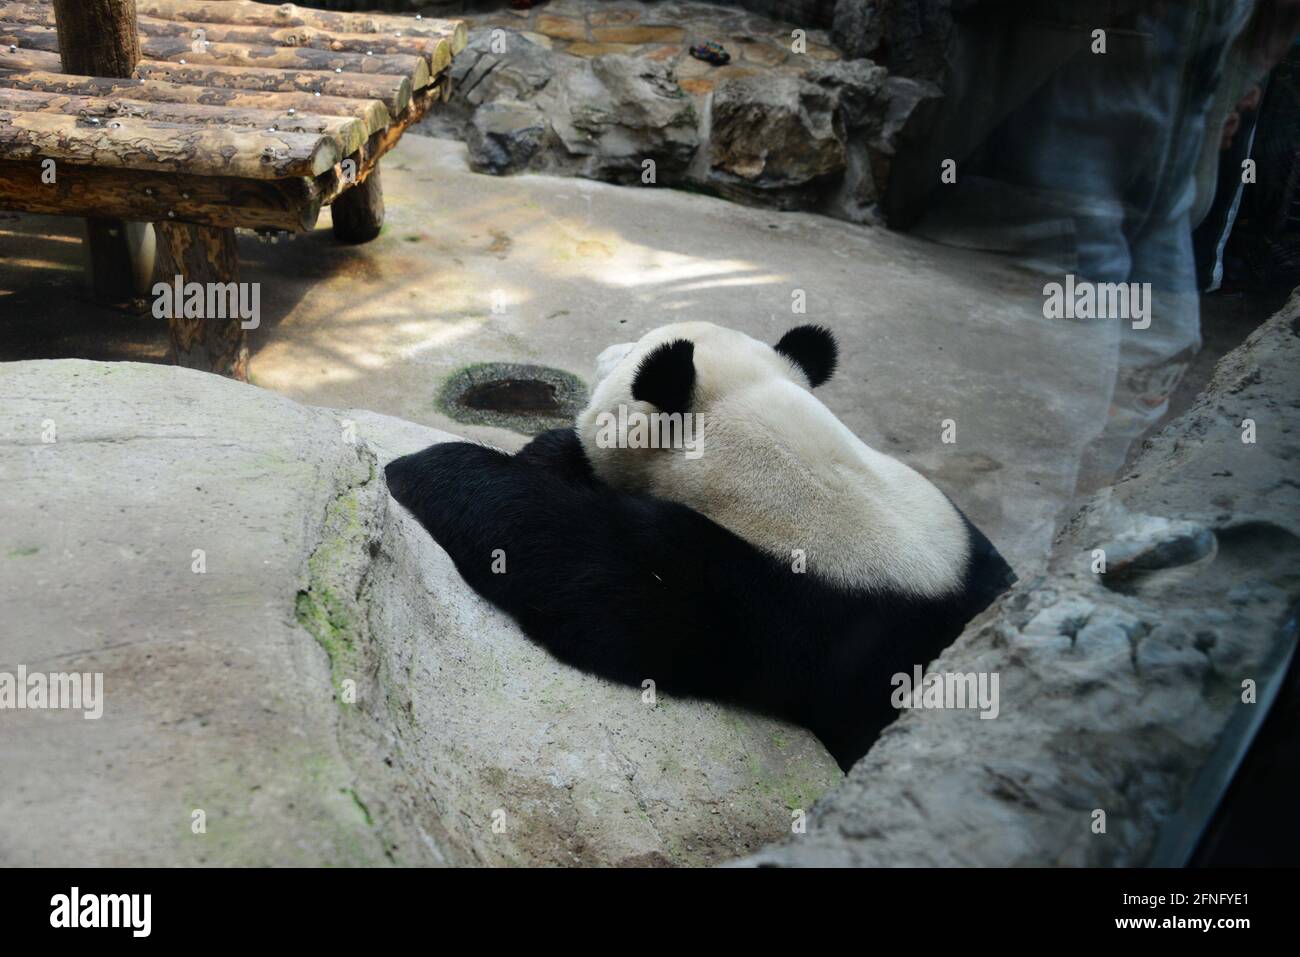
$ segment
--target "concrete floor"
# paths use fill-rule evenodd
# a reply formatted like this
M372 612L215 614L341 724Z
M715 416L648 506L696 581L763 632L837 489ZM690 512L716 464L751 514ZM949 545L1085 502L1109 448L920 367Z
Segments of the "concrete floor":
M434 406L439 387L469 362L530 361L588 377L597 352L661 324L689 318L715 321L773 342L790 326L813 321L831 326L843 344L839 373L819 394L862 439L930 474L1025 573L1046 554L1057 514L1072 496L1079 450L1100 426L1105 407L1113 326L1043 319L1043 278L991 256L804 214L758 210L681 192L536 176L497 179L468 172L460 143L408 135L383 165L388 221L380 238L360 248L335 244L325 215L314 233L276 246L241 236L242 280L261 283L262 325L253 335L252 382L308 404L375 410L514 449L526 440L516 433L453 422ZM166 333L157 320L99 309L85 301L75 221L0 214L0 359L78 357L165 361ZM956 425L956 442L942 442L945 419ZM803 314L792 308L801 290L807 302Z

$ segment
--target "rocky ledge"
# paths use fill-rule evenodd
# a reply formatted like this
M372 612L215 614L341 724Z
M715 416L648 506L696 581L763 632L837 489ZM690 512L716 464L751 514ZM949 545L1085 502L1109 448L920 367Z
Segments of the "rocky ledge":
M1300 292L1224 360L1196 405L1148 442L1124 479L1092 499L1058 537L1048 572L1020 585L979 618L929 669L937 673L998 675L998 717L984 720L976 710L915 709L903 714L839 786L814 807L807 831L748 859L748 865L1136 866L1182 864L1249 728L1256 723L1287 651L1294 646L1300 567L1300 303Z
M0 479L6 488L0 547L0 673L103 673L103 716L89 721L76 711L0 711L0 865L709 864L749 853L790 831L793 810L804 808L843 776L816 739L802 730L726 708L611 684L559 664L465 586L444 552L389 498L382 463L451 436L395 419L303 406L256 387L168 366L67 360L0 364Z
M452 98L417 129L465 140L474 170L501 175L528 171L580 176L627 184L686 187L765 207L819 211L854 222L877 222L893 159L900 147L927 125L940 98L940 88L929 80L894 74L859 53L844 61L827 31L808 21L783 22L752 13L699 2L593 3L582 0L555 0L532 11L466 12L471 42L452 65ZM690 47L708 41L720 42L731 61L715 66L689 55ZM840 26L852 34L856 23Z
M730 709L616 686L560 665L465 587L443 552L387 496L381 463L450 436L385 416L307 407L253 387L173 367L69 360L0 364L0 477L6 489L0 548L0 672L102 673L103 717L40 709L4 712L0 774L0 864L709 864L737 859L747 865L1124 865L1180 862L1291 647L1300 588L1300 431L1300 294L1223 361L1199 402L1148 443L1127 477L1089 502L1057 539L1050 568L1003 597L930 667L934 674L998 676L995 709L908 709L845 779L807 732ZM790 829L808 807L806 833Z

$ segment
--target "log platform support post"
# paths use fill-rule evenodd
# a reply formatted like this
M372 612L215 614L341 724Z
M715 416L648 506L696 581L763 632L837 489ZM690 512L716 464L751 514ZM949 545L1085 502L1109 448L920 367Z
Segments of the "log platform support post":
M377 162L366 178L338 195L331 205L334 237L342 242L355 244L367 242L378 236L383 225L385 209L379 167Z
M235 229L203 226L173 222L158 222L153 225L157 236L157 281L172 284L178 275L186 282L208 283L237 284L239 279L238 257ZM248 380L249 352L246 333L240 318L186 318L181 303L173 302L173 314L168 318L172 360L182 366L215 373L242 381Z
M123 78L132 76L140 57L136 15L136 0L53 0L62 66L66 74ZM96 299L105 303L120 303L146 293L151 272L152 245L146 226L114 219L92 218L85 223L85 240L89 278Z

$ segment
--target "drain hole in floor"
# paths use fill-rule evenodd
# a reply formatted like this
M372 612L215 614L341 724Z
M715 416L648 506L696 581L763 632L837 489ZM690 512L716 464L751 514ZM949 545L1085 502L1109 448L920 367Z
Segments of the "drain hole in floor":
M489 362L464 367L451 375L440 391L437 401L438 408L453 420L469 424L493 426L531 435L553 428L572 426L578 413L586 405L587 389L580 379L568 372L541 365L503 362Z
M505 379L478 383L469 387L459 398L459 403L470 409L514 413L535 413L554 414L560 411L555 385L534 379Z

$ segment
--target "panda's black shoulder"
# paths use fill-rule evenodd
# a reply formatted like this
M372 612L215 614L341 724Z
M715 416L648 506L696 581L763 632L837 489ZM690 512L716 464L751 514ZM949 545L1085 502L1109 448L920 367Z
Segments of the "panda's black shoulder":
M583 448L576 429L570 427L553 429L540 433L515 455L515 460L521 464L542 470L571 484L589 486L597 484L598 480Z
M1016 583L1017 577L1013 569L990 540L959 510L970 540L970 556L960 597L961 607L960 613L968 620L981 612Z

